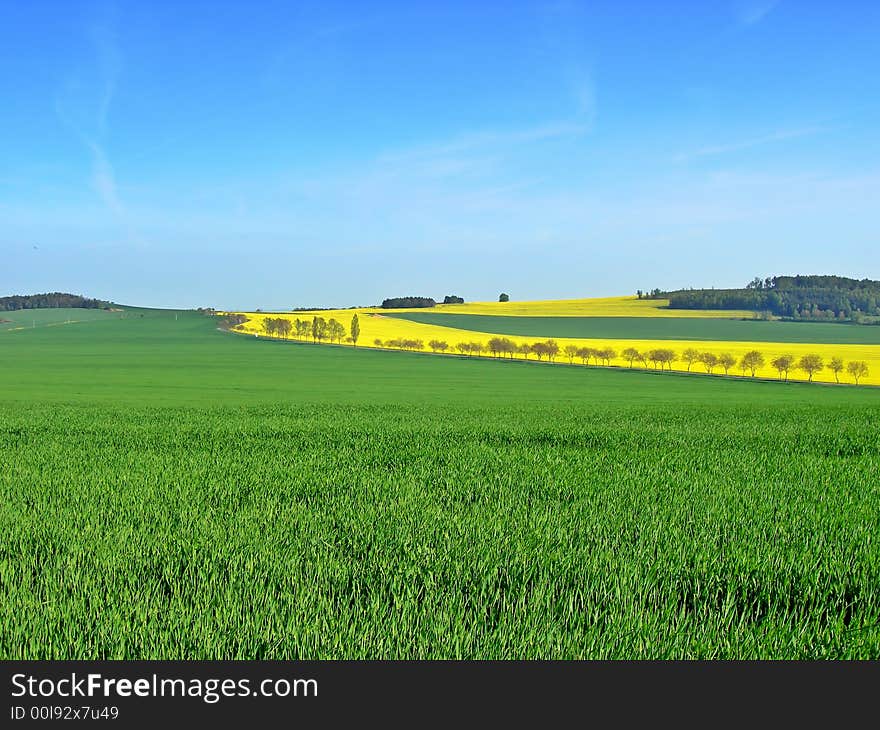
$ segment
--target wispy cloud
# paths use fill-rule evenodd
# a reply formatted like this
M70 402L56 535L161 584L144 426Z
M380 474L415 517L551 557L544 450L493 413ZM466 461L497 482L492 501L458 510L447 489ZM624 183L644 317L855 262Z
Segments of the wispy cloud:
M807 127L797 129L783 130L760 136L734 142L706 146L686 153L681 153L673 158L675 162L684 162L695 159L712 156L722 155L789 140L811 136L828 131L827 127Z
M98 143L86 142L92 156L92 168L91 181L93 186L107 207L117 214L123 213L123 207L119 199L114 171L103 148Z
M87 33L94 55L91 68L81 69L71 76L64 88L56 99L55 108L60 119L75 135L89 152L91 160L90 180L93 188L107 207L117 215L124 211L118 192L114 169L106 148L106 140L109 133L110 113L122 67L122 63L115 30L115 8L110 7L106 17L88 27Z
M780 4L781 0L749 0L748 2L740 3L737 9L737 14L739 22L743 25L749 26L754 25L760 22Z
M379 156L378 162L382 163L419 158L433 158L469 152L486 152L502 150L512 146L530 144L558 138L582 136L590 131L590 124L568 121L557 121L514 129L480 130L461 134L446 140L386 152Z

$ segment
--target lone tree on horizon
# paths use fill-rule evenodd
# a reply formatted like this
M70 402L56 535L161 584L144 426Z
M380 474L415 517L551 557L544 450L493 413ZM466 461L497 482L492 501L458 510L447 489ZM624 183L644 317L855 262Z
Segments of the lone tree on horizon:
M356 348L358 340L360 336L360 328L358 316L355 312L352 318L350 328L350 335L353 344Z
M509 295L506 293L501 293L499 296L499 302L509 302Z

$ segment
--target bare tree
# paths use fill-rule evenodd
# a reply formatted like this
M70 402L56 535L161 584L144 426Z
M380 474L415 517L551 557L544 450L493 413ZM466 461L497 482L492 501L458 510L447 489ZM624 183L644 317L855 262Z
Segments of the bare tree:
M737 362L735 356L730 353L726 352L719 355L718 359L718 363L724 370L725 375L729 375L729 369L734 366Z
M806 354L800 358L797 364L798 369L803 370L808 376L808 382L812 382L815 373L820 372L824 367L824 363L822 357L817 354Z
M512 359L514 355L518 350L517 346L515 342L508 338L501 338L500 344L501 348L501 353L506 355Z
M658 362L662 371L665 365L671 371L673 362L674 362L676 355L673 350L666 348L660 348L655 351L656 362Z
M755 377L757 369L758 369L764 366L765 361L762 353L756 350L752 350L744 354L741 360L741 365L744 372L747 368L751 372L751 376Z
M713 370L718 364L718 356L710 352L700 353L699 360L706 368L707 374L712 374Z
M795 360L794 355L789 354L786 354L775 357L771 362L772 367L777 370L779 374L779 378L787 380L790 369L794 366Z
M839 357L833 357L830 361L828 367L834 374L835 379L836 383L839 383L839 376L840 372L844 369L844 364L843 360Z
M428 342L428 346L431 348L434 353L440 352L444 352L449 348L448 344L444 341L433 339Z
M610 361L616 358L617 354L615 350L609 347L606 347L598 351L598 353L603 362L604 365L608 366L610 365Z
M566 345L563 351L568 360L571 365L574 359L578 354L579 348L572 344L568 344L570 345Z
M639 359L640 355L639 351L634 348L630 347L623 350L622 355L624 359L628 360L630 369L631 367L632 369L634 361Z
M847 372L852 376L856 385L858 385L860 378L868 376L869 372L867 363L863 361L850 361L846 367Z
M690 372L692 367L693 363L699 361L700 355L699 351L693 348L686 348L682 354L682 360L687 363L687 371Z

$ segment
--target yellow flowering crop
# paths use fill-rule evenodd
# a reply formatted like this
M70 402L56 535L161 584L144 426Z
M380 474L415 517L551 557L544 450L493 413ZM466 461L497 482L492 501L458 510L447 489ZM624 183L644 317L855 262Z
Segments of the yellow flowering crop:
M440 304L428 311L451 313L512 316L642 317L682 317L705 318L754 318L754 313L750 311L730 310L683 310L667 309L668 299L639 299L635 296L620 297L514 302L480 302L444 305ZM408 311L426 311L424 310L404 310Z
M796 360L806 354L819 354L827 366L813 377L815 382L835 382L834 373L827 367L832 357L842 358L846 362L859 359L868 363L869 375L860 379L860 383L880 385L880 345L708 341L554 338L561 349L554 362L569 364L563 349L568 345L598 349L609 347L617 353L611 365L629 366L622 354L624 349L633 348L644 353L652 349L664 348L673 350L677 356L671 370L686 371L689 366L680 358L686 349L693 348L699 352L730 353L738 362L728 374L742 376L739 361L746 352L756 350L763 354L765 364L755 372L758 377L775 378L779 375L771 364L773 358L785 354L793 355ZM244 313L250 320L235 329L239 332L264 336L263 321L268 317L306 320L310 326L314 316L338 320L349 331L352 315L358 313L360 328L359 347L376 347L376 339L384 343L397 339L422 340L425 351L430 351L428 341L439 340L447 342L452 353L459 342L478 342L484 346L483 358L493 356L485 349L490 339L505 335L477 332L432 324L426 324L385 316L388 312L379 308L365 308L291 313ZM628 308L632 316L652 316L648 312L659 312L656 300L640 300L633 298L610 298L612 299L519 303L519 315L587 316L587 310L597 316L624 316L610 313ZM482 306L489 308L495 304L445 305L444 310L486 314L490 312L476 309ZM518 345L529 344L548 338L536 336L507 336ZM807 380L806 374L794 368L788 374L789 380ZM693 362L691 372L706 372L705 366L698 362ZM852 379L845 370L839 374L840 382L851 383ZM716 375L724 372L720 366L713 369ZM643 363L635 362L634 367L643 367ZM467 311L462 308L469 306L475 308ZM580 358L573 361L581 365Z

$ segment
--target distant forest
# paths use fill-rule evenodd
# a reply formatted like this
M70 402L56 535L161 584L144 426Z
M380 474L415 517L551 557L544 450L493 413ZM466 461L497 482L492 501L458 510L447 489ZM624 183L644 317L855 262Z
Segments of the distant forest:
M390 298L383 300L381 307L386 309L401 308L428 308L436 306L436 302L433 298L411 296L407 297Z
M670 308L700 310L707 309L730 310L741 309L767 313L780 317L801 320L838 321L869 321L880 316L880 281L866 279L860 280L836 276L770 276L765 279L756 278L742 289L692 289L663 292L656 289L648 293L637 292L640 298L668 298Z
M433 298L427 297L408 296L384 299L381 304L381 308L389 309L402 308L428 308L436 306L437 302ZM462 297L455 295L445 295L443 302L445 304L463 304L465 301Z
M88 298L74 294L54 292L41 294L27 295L16 295L4 297L0 297L0 311L13 311L26 309L69 308L104 309L111 307L111 302Z

